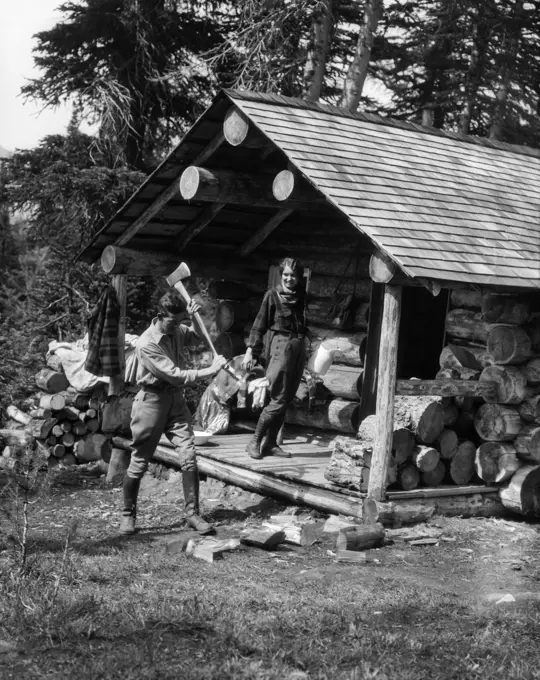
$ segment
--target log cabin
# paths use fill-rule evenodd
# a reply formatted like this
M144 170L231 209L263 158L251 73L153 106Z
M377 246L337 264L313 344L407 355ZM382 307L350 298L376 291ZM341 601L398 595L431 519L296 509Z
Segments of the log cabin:
M357 489L338 488L334 483L308 483L294 469L295 455L284 472L265 461L241 460L241 475L227 473L244 443L226 435L220 441L229 458L219 459L201 448L201 469L209 475L258 491L350 515L361 513L361 499L368 495L381 505L383 518L397 518L398 508L417 504L417 514L438 512L501 513L503 488L489 483L504 478L511 510L535 515L539 473L540 453L535 449L509 470L502 469L521 430L540 425L540 380L523 378L523 366L535 374L535 353L540 355L540 151L321 104L256 92L221 91L179 144L78 256L101 265L111 275L120 303L125 306L126 276L167 275L185 260L194 276L213 278L217 297L230 305L219 314L222 348L226 340L232 354L241 351L243 341L230 332L238 305L237 320L250 323L269 280L268 275L284 255L298 256L309 271L308 319L320 340L338 339L341 358L326 381L335 398L313 416L296 407L289 409L286 422L355 435L367 417L374 419L369 455L369 475ZM436 468L417 473L410 460L427 460L424 450L403 457L399 474L388 476L395 462L396 409L398 400L427 399L438 420L427 424L425 408L415 424L420 447L446 441ZM353 294L356 304L349 329L333 328L330 311L337 294ZM454 474L444 459L451 458L456 477L467 485L391 489L396 479L435 480ZM473 452L488 440L474 473L470 442ZM174 465L173 451L161 451L155 457ZM122 376L111 380L111 393L122 390ZM445 437L440 428L454 424L456 433ZM517 468L520 478L516 489L510 487ZM477 472L485 469L487 483ZM279 495L288 483L288 495Z

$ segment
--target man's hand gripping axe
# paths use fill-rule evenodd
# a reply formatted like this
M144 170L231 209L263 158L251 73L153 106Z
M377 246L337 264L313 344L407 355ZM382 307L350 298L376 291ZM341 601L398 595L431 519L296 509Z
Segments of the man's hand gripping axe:
M190 270L187 264L182 262L173 273L166 277L167 284L174 288L180 294L187 304L191 303L191 298L182 281L191 276ZM199 313L196 312L193 317L205 339L210 350L212 351L214 358L218 356L218 353L209 334ZM241 380L241 378L228 362L223 367L231 376L238 380Z

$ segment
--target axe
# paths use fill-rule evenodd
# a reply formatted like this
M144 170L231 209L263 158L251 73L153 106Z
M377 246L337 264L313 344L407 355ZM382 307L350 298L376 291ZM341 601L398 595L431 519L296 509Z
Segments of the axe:
M175 289L189 305L191 298L182 281L192 275L187 264L182 261L175 271L166 277L167 284ZM204 337L209 348L213 352L214 358L219 355L216 349L209 334L199 313L197 311L193 316ZM228 362L223 367L231 376L237 380L242 379Z

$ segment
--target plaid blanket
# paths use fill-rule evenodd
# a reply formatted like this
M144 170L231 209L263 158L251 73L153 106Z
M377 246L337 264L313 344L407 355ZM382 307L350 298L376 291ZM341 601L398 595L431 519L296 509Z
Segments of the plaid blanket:
M120 316L120 308L114 288L109 285L101 294L87 321L89 342L85 368L88 372L98 376L112 376L122 374L124 369L120 362L118 339L118 332Z

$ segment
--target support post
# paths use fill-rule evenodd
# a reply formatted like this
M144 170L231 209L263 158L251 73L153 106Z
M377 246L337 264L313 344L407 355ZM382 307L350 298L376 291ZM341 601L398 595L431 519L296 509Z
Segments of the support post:
M385 285L378 368L378 381L376 415L377 419L377 433L372 458L370 478L368 488L368 497L372 498L377 501L382 501L385 496L388 469L391 453L394 417L394 401L396 386L398 343L402 288L399 286Z
M110 377L109 387L108 392L109 396L118 395L121 393L124 387L125 361L125 327L126 313L127 291L127 276L124 274L117 274L112 277L111 284L115 290L120 308L120 316L118 330L118 341L120 368L120 374Z

